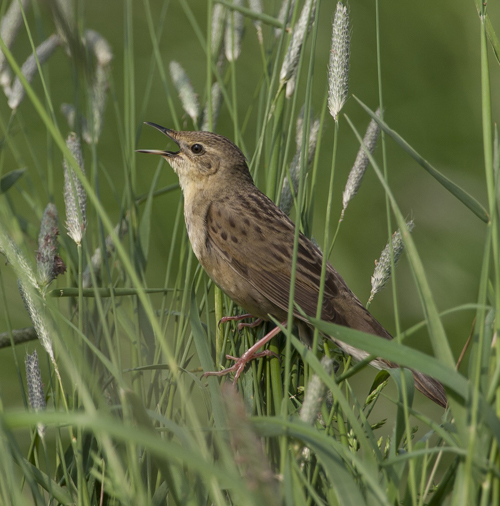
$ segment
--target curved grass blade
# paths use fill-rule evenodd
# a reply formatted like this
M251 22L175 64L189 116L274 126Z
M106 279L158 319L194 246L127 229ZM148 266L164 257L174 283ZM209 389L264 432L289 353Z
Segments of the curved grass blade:
M373 120L377 122L381 129L393 138L394 141L445 188L483 221L483 222L488 223L490 219L489 215L482 205L468 193L437 170L418 153L397 133L393 130L378 116L372 111L360 100L357 97L353 96L365 111L370 115Z
M439 360L422 352L403 345L393 340L392 341L356 330L309 317L310 322L325 334L333 337L371 354L397 363L401 366L412 368L435 378L448 388L447 392L460 406L465 403L470 394L470 382L456 370L447 366ZM480 400L478 409L484 422L490 429L493 436L500 444L500 422L495 412L480 393ZM292 335L292 342L299 351L304 346ZM314 371L319 375L318 370ZM308 358L308 363L312 362Z
M198 306L196 300L195 282L193 282L191 293L190 322L197 353L204 371L212 371L216 369L213 362L208 344L209 340L203 327L198 312ZM212 376L207 378L211 399L211 403L215 424L219 430L226 427L226 418L221 394L219 384L217 378Z
M364 351L374 356L381 357L405 367L413 368L438 380L465 401L468 389L468 382L466 378L453 368L447 366L441 361L420 351L387 339L332 323L316 319L310 318L312 324L325 334Z
M220 487L240 493L246 489L236 467L232 468L224 468L218 463L208 460L201 455L199 449L194 450L183 445L173 439L162 438L142 426L126 424L114 417L99 411L99 416L82 412L69 413L58 411L49 411L30 413L24 410L12 410L8 413L1 413L0 421L7 429L14 430L33 427L37 423L43 423L48 426L60 427L69 425L91 431L96 434L97 438L112 438L116 441L124 443L131 443L142 447L157 458L162 460L172 466L180 466L191 471L196 472L204 483L209 484L216 479Z
M7 192L25 172L26 168L18 169L9 172L0 178L0 194Z
M312 427L298 420L288 420L276 417L255 417L251 419L254 426L262 436L274 437L285 436L303 441L307 447L313 450L316 454L331 482L335 490L340 505L349 505L368 504L362 494L360 484L355 482L350 466L354 466L372 499L378 504L389 505L378 471L367 464L367 460L357 454L351 452L333 438L319 432Z
M356 434L365 434L365 438L359 438L360 447L363 452L365 464L374 467L384 459L378 447L374 435L369 426L364 426L353 411L350 405L336 381L327 373L314 353L296 337L293 334L290 336L292 344L301 356L303 361L309 365L315 374L316 373L332 392L335 399L347 420Z

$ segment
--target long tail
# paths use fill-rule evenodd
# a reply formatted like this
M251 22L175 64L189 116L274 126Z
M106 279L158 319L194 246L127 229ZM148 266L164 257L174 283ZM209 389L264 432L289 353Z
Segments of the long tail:
M411 369L413 375L416 388L431 400L444 408L447 408L447 400L445 391L443 385L437 380L418 371ZM368 353L348 345L345 343L337 339L333 339L336 344L345 352L350 355L356 360L364 360L368 355ZM371 361L369 364L378 369L386 369L400 367L396 364L383 359L378 358Z
M382 326L350 291L349 292L352 298L344 297L347 302L340 312L344 317L343 324L349 327L376 335L391 340L393 339L389 332ZM443 385L438 381L416 370L412 370L416 388L433 401L439 405L445 408L447 407L447 399ZM338 346L356 359L361 360L369 356L366 352L357 349L335 339L334 340ZM383 369L398 367L398 365L382 359L375 359L370 364L376 368Z
M447 407L447 399L445 391L443 385L437 380L422 373L418 371L412 370L414 378L416 388L426 396L433 401L441 406L445 408Z

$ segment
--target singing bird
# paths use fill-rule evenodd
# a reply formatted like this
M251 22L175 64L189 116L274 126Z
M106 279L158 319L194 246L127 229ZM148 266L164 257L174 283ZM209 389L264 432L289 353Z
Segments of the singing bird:
M293 255L295 225L284 212L255 186L243 154L233 142L218 134L201 131L175 131L150 122L145 122L174 141L180 147L177 152L157 150L138 150L138 152L156 154L165 158L177 175L184 195L184 212L187 231L195 255L211 279L233 300L250 314L263 320L270 320L270 316L281 322L287 322ZM321 319L388 339L393 338L361 303L331 264L327 262L321 314ZM298 247L294 301L308 317L316 317L319 296L323 253L310 239L300 233ZM416 387L426 396L444 408L447 404L445 392L441 382L412 369ZM249 361L266 353L256 352L281 330L276 327L241 356L233 366L223 371L205 373L219 375L234 372L237 379ZM299 311L294 311L294 323L298 328L301 339L306 340L311 333L308 321ZM358 360L366 358L367 353L332 338L341 349ZM380 357L370 361L375 368L384 369L399 367Z

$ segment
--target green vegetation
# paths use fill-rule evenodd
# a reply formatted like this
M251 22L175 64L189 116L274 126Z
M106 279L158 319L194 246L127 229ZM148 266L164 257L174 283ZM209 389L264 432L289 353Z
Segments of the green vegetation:
M279 18L281 3L234 0L86 2L16 0L0 4L0 58L0 252L0 504L158 505L163 504L335 504L484 505L500 503L500 345L497 338L500 325L500 163L497 121L500 46L494 30L499 7L466 0L404 6L352 1L349 26L336 31L351 38L350 57L330 41L336 6L324 0L284 1L291 18ZM291 325L268 345L273 356L254 361L232 390L230 377L200 379L201 373L222 368L273 327L269 324L236 332L236 324L216 325L221 317L241 311L211 283L192 253L185 230L180 191L174 175L165 162L134 152L138 148L164 149L166 139L141 127L144 120L176 129L211 129L232 139L246 154L256 184L287 211L305 234L314 238L354 291L395 337L393 342L317 320L313 350L301 343ZM447 391L450 405L446 412L415 391L411 373L404 368L379 373L340 354L322 333L441 380ZM383 291L370 297L372 262L388 244L374 277ZM350 177L349 197L341 197L358 150L364 174ZM381 131L375 151L364 133L368 122Z

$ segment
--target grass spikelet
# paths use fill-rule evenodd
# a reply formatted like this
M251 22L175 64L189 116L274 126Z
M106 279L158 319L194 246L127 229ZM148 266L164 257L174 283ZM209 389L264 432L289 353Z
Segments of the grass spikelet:
M360 147L354 164L349 174L343 194L343 208L340 220L342 220L348 204L354 197L357 193L359 189L369 161L367 154L362 147ZM374 153L380 131L378 124L372 119L370 122L364 137L363 141L372 155ZM380 109L377 109L376 114L380 117Z
M86 227L86 193L81 183L71 167L64 160L64 197L66 209L66 225L68 234L76 244L81 244ZM75 133L70 133L67 139L66 143L76 160L83 174L85 173L80 143Z
M375 295L382 290L387 282L390 278L392 273L391 260L391 245L389 242L382 252L379 260L375 262L375 267L374 272L371 278L371 285L372 287L368 303L369 305L371 303ZM394 266L396 266L404 250L404 243L401 235L401 231L398 229L393 235L391 239L394 262ZM410 232L413 230L414 226L413 220L409 220L406 225Z
M349 18L348 9L340 2L338 2L332 30L332 39L329 66L328 68L329 86L328 103L329 111L336 122L339 114L347 99L348 95L349 67L350 45L350 39Z
M169 66L170 72L174 85L177 90L184 110L192 119L194 124L196 124L199 116L199 105L197 96L187 74L181 65L175 61L171 61Z

